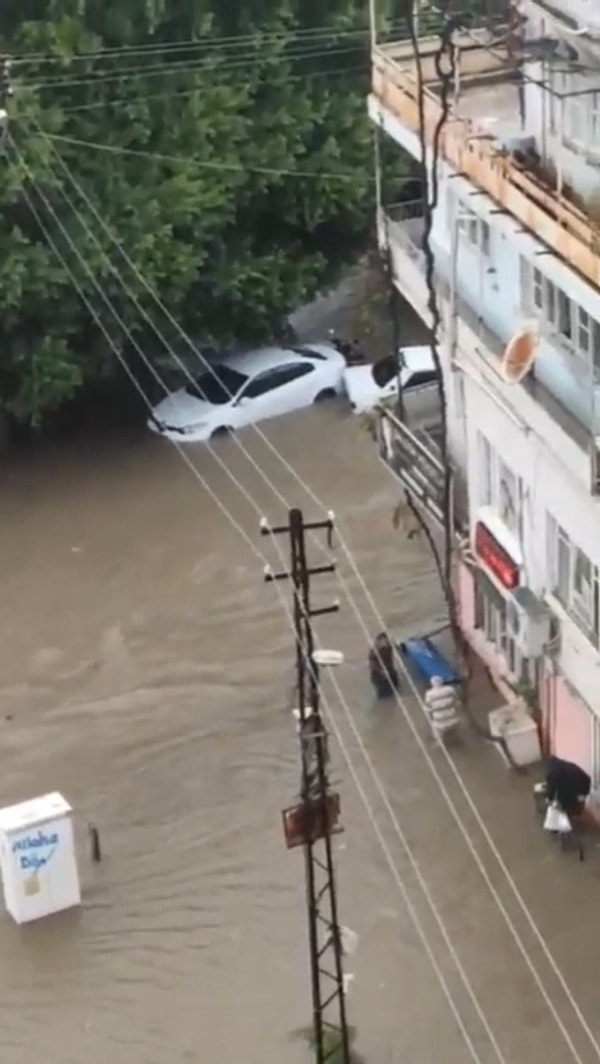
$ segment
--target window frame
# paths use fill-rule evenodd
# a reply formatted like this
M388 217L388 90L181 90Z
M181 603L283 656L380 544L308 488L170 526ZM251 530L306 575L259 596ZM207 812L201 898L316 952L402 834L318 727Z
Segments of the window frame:
M550 333L570 355L582 361L589 367L596 380L600 382L600 322L542 273L542 271L522 256L521 279L522 310L526 313L533 313L544 325L550 325Z
M506 462L484 434L478 430L477 439L477 459L478 463L477 480L479 505L492 508L511 534L521 539L523 530L523 481ZM514 513L509 517L507 508L503 501L503 484L510 484L512 489L509 495Z
M465 238L470 246L486 258L490 258L491 242L491 229L489 223L483 219L474 211L459 200L457 204L458 216L458 229L459 235Z
M547 530L548 576L549 590L584 635L598 648L600 641L600 578L599 569L553 516L547 513ZM588 576L582 577L581 566L588 570Z
M529 661L521 653L508 627L506 609L496 602L489 599L480 585L476 580L474 590L474 622L476 630L480 631L487 642L494 647L495 651L503 657L508 675L518 681L524 679L529 673Z
M549 112L549 122L550 132L561 139L566 146L577 153L583 155L591 164L596 165L600 160L600 85L589 86L589 77L559 69L550 75Z
M247 398L253 400L269 394L286 385L307 376L315 370L315 363L308 360L305 362L286 363L274 366L257 374L248 382L239 398ZM261 391L256 395L248 394L254 385L264 380L285 372L289 373L293 370L297 370L294 376L287 380L280 381Z
M438 384L438 376L434 368L430 370L419 370L412 373L408 378L406 382L403 386L403 390L410 391L416 389Z

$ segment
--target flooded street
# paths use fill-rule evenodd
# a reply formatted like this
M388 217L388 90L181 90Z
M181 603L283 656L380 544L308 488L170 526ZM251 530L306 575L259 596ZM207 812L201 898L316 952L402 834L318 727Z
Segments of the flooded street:
M5 474L0 507L0 566L4 603L0 664L2 691L0 800L4 805L58 788L76 808L84 895L83 909L22 929L0 918L1 1048L9 1064L121 1064L303 1064L309 1055L294 1033L310 1020L302 857L284 850L280 812L298 789L298 748L289 712L293 677L293 640L274 587L263 583L263 564L282 565L273 545L259 536L259 516L285 521L285 504L304 506L307 518L324 514L252 430L239 437L283 499L267 486L233 440L224 440L215 453L251 497L246 499L206 447L187 451L201 475L241 528L236 530L170 445L145 437L51 453L18 463ZM340 686L501 1048L501 1057L492 1048L416 886L405 854L329 679L324 689L397 869L423 919L480 1060L552 1064L571 1059L555 1018L541 995L397 708L373 707L365 672L366 638L334 578L315 581L314 601L341 597L341 613L317 622L321 641L346 653ZM466 1061L470 1055L407 913L400 890L335 742L334 775L340 782L346 831L337 842L341 919L360 934L348 1009L368 1064L432 1064L442 1045L444 1064ZM385 620L399 635L435 627L444 620L439 592L425 548L392 528L391 515L399 494L356 419L323 406L267 426L267 436L338 522ZM456 758L530 906L538 904L540 877L548 889L538 919L588 1018L600 1015L593 979L597 942L561 929L562 908L596 907L598 872L556 859L531 821L527 781L509 779L493 753L468 741ZM584 1063L597 1059L495 866L491 873ZM343 553L338 550L339 567L372 634L378 627ZM100 827L105 860L94 867L87 858L86 822ZM430 749L417 708L413 715Z

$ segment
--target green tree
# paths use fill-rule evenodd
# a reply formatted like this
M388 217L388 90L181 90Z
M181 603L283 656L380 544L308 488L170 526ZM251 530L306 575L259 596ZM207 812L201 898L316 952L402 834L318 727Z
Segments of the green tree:
M47 0L25 0L20 4L3 4L6 48L13 55L11 116L0 190L0 404L17 419L36 424L80 390L115 374L115 359L68 275L48 245L47 234L55 241L76 280L138 375L141 370L122 331L99 296L93 277L151 358L162 366L166 355L144 313L173 341L181 342L142 282L140 274L198 343L265 337L296 304L314 294L364 242L373 214L372 141L364 103L368 85L368 42L363 5L351 0L165 0L52 0L50 21ZM134 265L128 265L69 175L77 182Z

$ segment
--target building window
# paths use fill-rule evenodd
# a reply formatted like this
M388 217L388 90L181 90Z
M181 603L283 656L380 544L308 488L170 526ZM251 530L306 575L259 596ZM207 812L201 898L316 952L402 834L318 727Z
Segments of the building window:
M507 624L506 607L502 598L481 573L475 581L474 615L475 627L481 631L486 641L492 645L497 653L503 656L508 674L516 679L522 680L527 676L528 662L523 658Z
M473 248L477 250L486 257L489 257L490 251L490 227L488 223L479 217L476 213L461 205L458 206L459 215L458 226L459 232Z
M565 531L552 516L548 515L547 521L548 537L548 568L550 589L581 630L597 645L600 627L599 606L599 582L598 569L587 556L570 538Z
M491 245L491 232L489 223L464 204L459 197L457 191L452 182L448 182L446 196L446 207L449 232L452 233L456 224L459 235L475 250L489 258Z
M493 503L492 486L493 480L493 454L491 446L487 439L480 431L478 434L478 473L477 477L478 485L478 497L479 505L484 506L491 506Z
M478 432L478 501L480 506L489 506L493 508L507 528L517 536L521 536L521 508L522 486L521 481L500 457L483 434Z
M479 579L475 584L475 624L481 630L487 641L493 645L499 653L505 653L507 635L506 622L506 613L503 601L495 590L488 591L483 580Z
M556 70L550 76L550 129L553 134L560 136L568 146L595 162L598 157L598 143L600 139L600 88L597 75L592 76L578 71Z
M559 338L563 346L593 369L595 378L600 380L600 324L596 321L581 307L526 260L522 259L521 275L522 293L522 308L527 313L533 311L540 319L542 326L550 326L550 332Z

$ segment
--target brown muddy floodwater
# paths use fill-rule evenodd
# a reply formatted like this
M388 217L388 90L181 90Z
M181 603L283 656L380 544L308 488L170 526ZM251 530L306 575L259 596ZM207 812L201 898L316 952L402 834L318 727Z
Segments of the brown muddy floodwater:
M273 587L263 584L262 565L168 443L144 437L50 453L5 470L0 510L0 572L4 606L0 645L2 805L59 789L76 808L84 895L82 909L20 929L0 915L0 1054L11 1064L305 1064L307 1047L293 1035L310 1017L301 855L284 850L279 811L297 793L297 743L289 713L293 643ZM560 1037L420 761L420 755L397 712L373 708L365 672L365 639L347 602L338 614L318 621L322 641L345 652L342 687L453 933L510 1062L555 1064L566 1059ZM348 1008L368 1064L431 1064L443 1046L444 1064L470 1060L345 767L333 749L347 829L337 844L341 918L361 936ZM393 530L390 516L398 493L357 421L338 409L317 408L267 426L268 437L335 515L387 621L399 634L433 627L441 621L438 589L424 547ZM283 521L285 508L229 439L217 451L256 502L257 514L205 447L188 450L198 469L251 539L277 565L277 555L259 535L259 514ZM304 506L307 516L323 515L252 430L240 437L289 504ZM85 828L88 820L100 826L105 859L99 866L88 861ZM495 1059L470 1011L468 1020L484 1064ZM341 593L328 576L315 589L316 602ZM388 841L405 875L402 851L385 824ZM358 595L357 582L340 556L340 571ZM359 593L358 602L372 633L378 628ZM519 817L516 795L504 828ZM525 863L535 848L525 839L520 860ZM568 896L570 866L560 888ZM482 760L477 751L465 768Z
M0 998L4 1004L0 1046L9 1064L69 1064L73 1061L158 1064L304 1061L307 1049L289 1036L309 1018L301 857L286 852L281 839L280 809L296 793L298 749L288 711L294 650L275 593L262 579L262 565L167 443L144 437L137 441L42 456L8 472L2 493L0 568L5 606L0 655L2 695L0 800L5 804L59 788L75 806L80 824L84 902L82 910L22 929L0 922ZM335 410L317 409L268 426L268 436L339 519L376 594L384 597L391 620L400 620L406 607L398 597L398 537L389 524L394 491L357 422ZM340 850L342 907L350 923L367 924L389 905L390 884L378 861L370 871L366 858L376 847L363 830L364 846L355 838ZM262 552L257 515L203 447L187 451L204 477ZM217 451L272 521L284 520L286 511L231 440ZM322 516L252 430L242 440L290 504L307 505L307 515ZM349 653L349 670L363 670L364 642L348 609L320 626L325 641ZM409 581L425 615L437 600L417 548ZM93 868L86 858L84 826L89 818L100 825L106 860ZM394 1026L394 1007L379 990L383 1013ZM326 577L319 590L326 601L334 589ZM384 984L390 959L384 960L376 982ZM347 794L347 817L355 799Z

